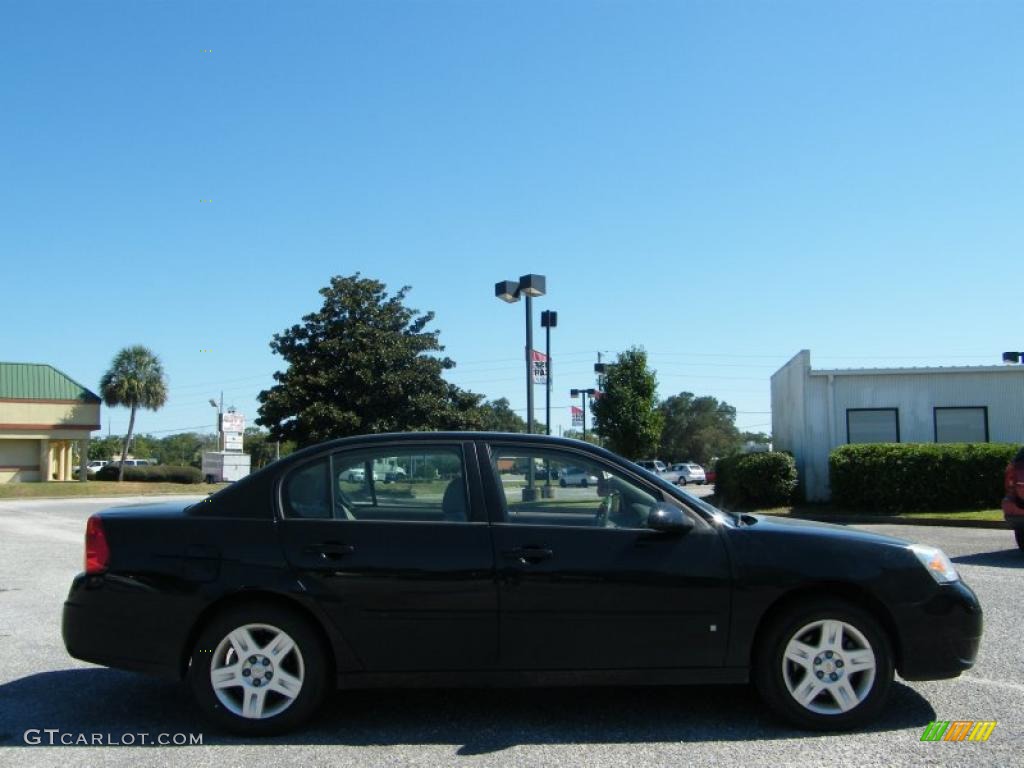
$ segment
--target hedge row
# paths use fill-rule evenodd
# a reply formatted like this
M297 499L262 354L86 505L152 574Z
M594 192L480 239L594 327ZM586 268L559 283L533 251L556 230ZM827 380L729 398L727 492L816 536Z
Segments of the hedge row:
M200 469L189 466L172 466L159 465L155 466L125 466L124 480L138 482L167 482L191 484L201 483L202 477ZM98 480L118 480L118 466L107 465L101 468L94 477Z
M735 507L776 507L786 505L792 501L797 485L797 471L793 457L787 453L777 452L767 452L736 455L719 459L716 465L715 493L725 504Z
M833 505L870 513L880 513L927 510L934 511L998 507L1004 495L1003 481L1005 468L1018 450L1013 444L863 444L842 446L832 451L829 461L830 480Z

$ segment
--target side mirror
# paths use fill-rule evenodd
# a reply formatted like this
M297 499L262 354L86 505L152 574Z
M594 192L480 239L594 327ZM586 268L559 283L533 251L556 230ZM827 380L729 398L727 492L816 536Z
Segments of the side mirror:
M650 512L647 523L647 527L660 532L678 534L685 534L694 528L694 523L692 519L677 507L666 503L660 503Z

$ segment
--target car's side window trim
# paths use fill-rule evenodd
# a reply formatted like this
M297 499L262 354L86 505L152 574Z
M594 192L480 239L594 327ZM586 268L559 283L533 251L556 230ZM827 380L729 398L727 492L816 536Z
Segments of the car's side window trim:
M320 522L333 519L334 499L333 491L330 487L330 477L331 469L330 454L327 450L289 468L278 480L276 484L275 500L277 508L276 513L276 519L294 521L313 521ZM286 514L286 506L284 497L285 489L292 475L303 470L323 459L327 459L328 489L329 497L328 502L332 513L330 517L324 518L295 516Z
M284 489L291 475L324 458L328 459L328 475L333 478L335 457L342 454L389 448L414 449L436 447L453 448L459 451L462 458L463 480L467 487L468 517L466 521L445 521L446 524L488 524L486 509L483 504L483 494L479 481L480 473L475 454L470 458L467 446L473 447L472 441L446 440L415 442L396 441L362 446L358 445L328 448L289 468L277 480L274 494L277 520L293 522L298 521L358 523L371 524L437 524L431 521L377 520L348 520L336 516L334 482L329 481L332 516L328 518L309 518L292 516L285 514ZM476 475L476 492L469 477Z

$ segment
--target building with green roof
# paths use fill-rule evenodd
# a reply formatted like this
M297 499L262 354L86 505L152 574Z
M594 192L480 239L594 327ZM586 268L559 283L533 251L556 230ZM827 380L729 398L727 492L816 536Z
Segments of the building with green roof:
M47 364L0 362L0 482L72 480L74 443L78 444L81 479L85 479L90 433L100 428L100 397L63 372Z

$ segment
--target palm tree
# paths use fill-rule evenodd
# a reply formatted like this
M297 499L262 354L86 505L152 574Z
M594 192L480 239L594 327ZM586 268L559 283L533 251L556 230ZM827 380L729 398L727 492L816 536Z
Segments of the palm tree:
M167 384L162 365L156 354L146 347L138 345L124 348L115 356L110 367L101 379L100 388L104 402L108 407L123 406L131 408L130 421L122 452L118 480L122 482L129 444L132 438L137 409L140 407L155 411L165 404L167 397Z

